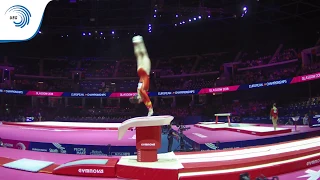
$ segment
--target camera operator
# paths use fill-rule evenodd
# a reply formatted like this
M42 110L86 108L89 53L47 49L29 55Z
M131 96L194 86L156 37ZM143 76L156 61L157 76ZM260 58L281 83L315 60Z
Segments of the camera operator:
M172 128L172 127L171 123L168 128L168 133L167 137L168 141L168 152L171 152L172 150L173 140L174 136L178 136L174 131Z

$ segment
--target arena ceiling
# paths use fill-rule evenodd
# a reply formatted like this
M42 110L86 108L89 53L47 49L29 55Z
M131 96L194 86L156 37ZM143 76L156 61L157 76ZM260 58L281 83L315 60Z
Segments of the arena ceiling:
M54 32L83 32L87 31L110 32L114 31L137 32L148 32L151 28L151 31L162 28L174 27L176 23L178 27L180 23L201 16L201 20L197 20L208 23L219 23L227 25L245 19L250 20L256 24L294 23L301 22L308 22L313 23L320 19L320 0L222 0L54 0L47 6L42 27L42 30L49 33ZM242 19L243 7L248 7L248 12Z

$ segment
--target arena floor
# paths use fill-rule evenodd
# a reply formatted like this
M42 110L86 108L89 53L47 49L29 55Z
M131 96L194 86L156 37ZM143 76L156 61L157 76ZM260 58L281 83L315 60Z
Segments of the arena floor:
M285 136L289 134L296 134L315 131L319 131L319 129L315 128L311 128L307 126L297 126L297 127L299 131L294 131L295 126L289 125L283 126L279 126L279 128L284 129L291 129L292 131L288 133L275 133L270 135L264 136L258 136L254 134L240 133L236 131L234 131L226 130L226 126L221 126L210 128L210 129L198 127L193 125L187 126L191 128L183 133L186 135L186 136L194 141L202 144L210 142L214 142L218 141L223 142L246 141L246 140L263 139L268 137L272 137ZM261 124L257 127L256 123L255 126L246 126L235 128L237 127L232 127L229 129L244 129L256 131L262 130L268 132L273 131L273 127L270 125L265 124Z
M43 143L48 143L71 144L77 146L87 145L96 146L93 150L99 150L105 146L110 145L117 148L117 152L123 152L120 148L131 147L131 149L135 149L136 134L134 130L129 130L121 140L118 140L118 132L117 130L121 123L104 123L100 124L96 123L79 123L57 122L33 122L31 123L3 123L0 127L0 136L3 140L5 144L9 144L13 148L21 148L13 145L15 144L22 143L28 149L30 142ZM303 139L303 136L299 137L296 135L302 135L305 133L312 133L320 130L316 128L310 128L307 126L298 126L298 131L294 131L294 126L280 126L277 131L273 131L273 127L269 125L255 124L235 124L231 127L224 123L215 124L209 123L202 123L200 124L187 126L189 130L183 132L186 137L191 140L189 144L192 146L197 146L199 150L205 150L212 149L211 145L207 145L220 141L222 148L241 147L254 146L258 141L260 146L262 141L263 140L280 138L280 140L263 143L267 144L286 141L286 140ZM166 135L163 135L162 148L161 152L166 152L167 142ZM174 151L178 145L176 140L173 146ZM247 142L235 146L236 142ZM288 139L289 136L294 139ZM173 127L176 131L177 127ZM134 155L132 151L131 155Z
M22 176L26 179L40 180L44 179L51 180L92 180L101 179L101 178L85 177L61 176L48 173L34 173L22 171L1 167L3 158L19 159L23 158L27 158L53 162L56 164L61 164L79 159L90 158L101 158L101 156L92 156L80 155L62 154L39 152L25 151L14 149L4 148L0 148L0 180L20 180ZM287 144L281 145L274 145L275 151L270 151L270 147L264 147L256 149L247 149L234 151L233 156L239 153L251 152L247 155L254 156L255 151L269 154L272 153L280 154L286 151L285 149L288 148L292 151L296 151L296 149L292 149L292 145L303 149L307 147L303 146L317 146L317 144L310 144L311 141L320 141L316 138L311 140L307 140L303 143L295 142L291 145ZM314 177L312 180L315 180L319 178L318 175L320 171L320 166L310 166L309 168L305 168L301 170L291 172L279 175L279 179L291 179L310 180L309 178ZM183 163L185 168L189 168L187 164L191 162L190 160L193 160L193 156L197 158L197 162L203 161L198 157L205 156L216 156L223 157L219 155L219 153L226 154L231 153L229 151L214 153L205 153L207 154L200 153L199 155L193 154L176 154L181 163ZM107 180L118 180L121 178L103 178ZM215 159L216 163L214 164L220 163L219 159ZM229 157L224 155L224 159ZM245 158L242 154L240 158ZM208 158L203 158L207 161L208 161ZM115 158L121 158L120 156Z
M217 178L226 176L219 168L223 168L228 174L230 173L234 178L238 175L233 173L239 170L239 173L245 170L240 168L247 166L248 171L256 175L261 172L254 170L260 166L266 168L265 173L270 175L275 171L284 179L295 179L308 173L317 172L320 167L314 167L319 162L315 160L320 158L319 147L320 138L314 138L290 142L286 142L270 145L274 141L269 141L269 145L252 147L234 150L159 154L159 162L143 164L135 162L136 156L111 156L79 155L68 153L69 149L73 152L73 147L68 149L67 145L74 144L79 145L98 145L105 146L110 143L120 147L130 145L135 148L135 130L128 130L122 140L118 141L118 131L114 130L110 130L110 128L118 128L120 124L101 125L92 123L92 124L85 123L43 122L40 123L12 123L0 125L0 136L6 145L12 144L11 148L0 148L0 165L13 161L26 158L50 162L54 163L55 167L75 160L91 158L117 159L116 170L119 177L128 178L128 176L138 179L139 175L146 173L149 179L160 179L160 175L166 173L168 179L176 179L178 173L181 180L195 179L200 180L213 176ZM243 142L255 140L259 142L269 138L273 139L281 137L288 141L290 136L295 137L300 134L313 132L318 133L319 129L302 126L298 126L298 131L294 131L294 126L281 126L278 131L273 132L272 127L268 125L235 124L231 127L223 123L216 124L208 123L204 127L188 126L191 128L183 133L187 136L186 137L199 144L218 141L222 143L229 143ZM12 180L19 179L20 175L30 179L43 179L54 180L65 179L67 180L96 179L91 177L82 177L62 176L50 174L55 171L51 168L42 170L40 173L33 173L21 171L0 167L0 180ZM29 149L33 142L40 142L54 144L57 142L67 149L67 154L30 151L23 151L18 149ZM251 132L272 132L272 135L258 135ZM272 164L283 164L283 168L275 170ZM281 130L290 130L290 132L281 132ZM134 170L135 174L126 173ZM115 180L115 178L104 178L106 179ZM308 165L310 169L305 169Z

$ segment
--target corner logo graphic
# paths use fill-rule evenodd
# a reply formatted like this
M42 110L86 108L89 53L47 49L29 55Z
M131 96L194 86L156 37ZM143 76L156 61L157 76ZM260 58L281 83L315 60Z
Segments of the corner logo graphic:
M15 5L11 7L6 11L5 15L9 16L8 19L14 22L15 27L24 28L27 24L28 26L30 21L31 15L31 14L29 10L25 7L20 5Z
M30 40L36 36L40 30L44 14L45 9L48 4L51 0L34 0L30 1L22 0L4 0L0 2L0 22L1 26L0 31L0 43L18 42Z

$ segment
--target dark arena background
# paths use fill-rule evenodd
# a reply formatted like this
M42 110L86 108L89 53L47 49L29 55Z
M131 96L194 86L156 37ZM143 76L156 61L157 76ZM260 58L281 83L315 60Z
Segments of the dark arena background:
M47 6L40 29L34 38L26 42L0 44L0 180L34 179L65 180L128 179L153 180L205 180L210 179L247 180L251 179L312 180L320 179L320 91L320 1L315 0L143 0L53 0ZM137 35L143 36L152 63L149 94L154 107L154 116L172 115L174 119L169 126L162 126L161 147L158 151L159 162L145 163L137 162L136 129L131 126L120 141L117 133L125 120L148 115L144 104L131 104L128 98L135 96L139 79L137 73L137 61L133 52L132 38ZM274 119L272 113L275 106L279 116L276 128L272 123Z

